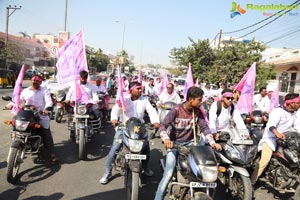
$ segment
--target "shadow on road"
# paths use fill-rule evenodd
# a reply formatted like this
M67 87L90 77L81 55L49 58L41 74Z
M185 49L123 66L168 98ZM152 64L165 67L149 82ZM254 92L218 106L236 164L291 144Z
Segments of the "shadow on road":
M0 162L0 169L8 167L7 166L7 161L4 161Z
M21 194L25 192L26 190L26 186L19 186L15 187L15 188L4 191L1 193L0 194L0 199L2 200L6 199L13 200L17 200Z
M55 193L48 196L43 196L37 195L39 196L33 196L28 198L22 199L25 200L57 200L61 199L64 195L63 193L57 192L59 193Z

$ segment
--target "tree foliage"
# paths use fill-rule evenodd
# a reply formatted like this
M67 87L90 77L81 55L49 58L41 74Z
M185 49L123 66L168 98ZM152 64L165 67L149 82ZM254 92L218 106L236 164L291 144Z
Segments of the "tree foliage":
M90 69L95 69L97 72L106 71L106 68L109 63L109 59L107 55L103 54L102 50L100 49L99 49L95 52L86 52L87 60L88 65Z
M269 66L260 67L261 52L265 50L265 46L260 43L253 40L248 43L238 42L231 40L224 43L222 45L218 50L211 47L208 40L199 40L196 42L190 38L191 45L187 47L173 48L170 53L170 57L174 63L180 66L188 66L189 61L192 65L192 69L194 78L197 78L202 81L216 83L222 82L229 83L238 83L240 80L252 64L253 62L257 62L257 83L260 85L266 84L266 80L273 78L274 76L273 68Z

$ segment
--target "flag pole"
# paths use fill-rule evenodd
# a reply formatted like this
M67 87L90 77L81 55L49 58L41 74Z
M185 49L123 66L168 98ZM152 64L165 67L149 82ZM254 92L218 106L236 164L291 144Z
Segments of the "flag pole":
M196 147L197 143L196 134L195 121L194 108L193 109L192 113L193 119L193 125L194 139L194 144Z

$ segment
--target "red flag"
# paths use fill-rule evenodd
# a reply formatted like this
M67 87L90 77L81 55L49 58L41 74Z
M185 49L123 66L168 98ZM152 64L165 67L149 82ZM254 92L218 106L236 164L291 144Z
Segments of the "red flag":
M121 74L120 66L118 66L118 82L119 84L116 97L116 102L121 109L125 109L125 102L124 98L123 91L124 90L122 82L123 82Z
M83 70L88 71L85 48L83 31L81 29L81 31L77 33L74 37L67 41L59 50L57 56L58 57L56 66L57 68L57 79L60 86L63 87L69 86L73 81L74 79L79 80L79 72Z
M186 99L187 92L190 87L194 86L192 71L191 63L189 63L189 66L186 79L183 90L184 99Z
M22 67L20 71L17 79L15 85L13 93L12 100L14 103L14 104L11 111L12 114L15 115L19 112L20 108L19 109L20 103L20 97L22 89L22 84L24 77L25 71L25 67L23 64Z
M254 62L247 72L247 76L244 84L242 88L241 94L239 99L237 105L241 114L244 113L248 113L252 111L253 100L254 92L256 77L256 63Z

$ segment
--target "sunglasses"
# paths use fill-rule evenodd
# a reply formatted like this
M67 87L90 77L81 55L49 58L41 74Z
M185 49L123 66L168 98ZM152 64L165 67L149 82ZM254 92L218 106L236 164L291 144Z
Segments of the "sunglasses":
M167 89L174 89L171 87L167 87Z
M226 97L227 100L234 100L234 98L232 97Z

